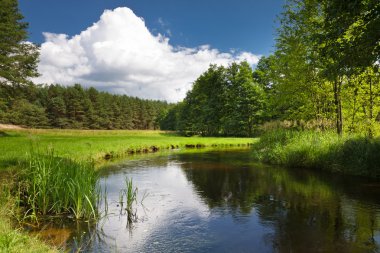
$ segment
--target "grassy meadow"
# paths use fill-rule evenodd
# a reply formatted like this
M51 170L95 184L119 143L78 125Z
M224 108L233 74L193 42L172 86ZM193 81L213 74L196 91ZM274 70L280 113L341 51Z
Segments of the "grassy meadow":
M147 150L154 146L159 149L182 148L194 146L210 147L215 146L221 147L226 146L249 145L253 143L255 139L249 138L232 138L210 137L183 137L170 132L159 131L121 130L65 130L20 129L16 130L5 130L0 138L0 168L3 169L26 156L30 152L32 145L41 150L54 149L54 153L59 156L69 158L75 160L86 160L90 158L97 160L102 160L107 154L113 157L122 157L130 153L138 153Z

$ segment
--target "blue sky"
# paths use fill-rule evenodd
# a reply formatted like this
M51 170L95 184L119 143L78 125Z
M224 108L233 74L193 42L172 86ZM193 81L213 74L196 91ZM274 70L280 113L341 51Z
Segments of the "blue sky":
M19 7L29 25L30 40L41 45L41 60L39 68L42 77L38 81L46 83L53 82L68 85L77 81L87 86L94 86L103 90L149 98L172 100L176 101L182 99L196 77L207 68L208 64L213 63L225 65L245 58L254 66L260 56L272 53L275 40L276 16L280 14L284 0L238 0L234 1L220 0L73 0L19 0ZM151 55L156 55L157 63L153 65L154 71L149 71L148 66ZM94 49L107 43L109 55ZM201 67L189 70L187 62ZM164 76L170 76L171 80L163 81ZM183 72L188 72L187 76L181 76ZM125 62L119 62L122 55ZM112 10L104 15L104 10ZM91 35L85 36L84 30ZM142 66L132 68L131 65ZM181 70L173 69L173 65Z
M190 0L92 0L20 0L20 8L25 18L29 23L30 40L37 43L43 43L43 32L64 33L70 35L75 35L97 21L105 9L112 9L122 6L126 6L130 8L139 16L144 18L149 29L153 32L161 32L168 36L167 29L171 32L170 40L172 44L192 47L204 44L208 44L223 51L234 49L249 51L259 54L268 55L273 49L276 17L281 11L283 0Z

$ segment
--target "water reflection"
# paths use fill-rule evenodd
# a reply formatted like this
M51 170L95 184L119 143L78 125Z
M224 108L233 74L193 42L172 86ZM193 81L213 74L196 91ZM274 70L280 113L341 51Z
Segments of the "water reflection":
M101 184L107 188L108 215L97 225L96 229L89 230L82 239L88 244L85 251L92 252L262 252L380 252L380 184L359 179L271 167L253 163L248 150L243 151L179 154L151 158L141 161L134 161L119 165L105 171ZM119 191L123 187L125 175L132 177L139 190L138 199L148 192L144 202L136 204L137 221L128 227L128 218L121 213L117 202ZM78 247L71 244L73 251ZM77 229L76 234L82 234Z

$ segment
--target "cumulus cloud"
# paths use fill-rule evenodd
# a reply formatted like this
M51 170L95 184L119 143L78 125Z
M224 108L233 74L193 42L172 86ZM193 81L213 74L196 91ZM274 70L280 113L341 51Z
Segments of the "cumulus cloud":
M169 39L159 34L154 36L147 28L143 19L135 15L129 8L123 7L111 11L107 9L102 15L99 21L79 34L72 37L62 34L44 33L45 41L41 46L40 62L38 68L41 75L35 81L39 83L57 83L67 85L79 83L85 86L93 86L102 90L150 99L162 99L173 102L183 99L197 77L208 68L209 64L218 64L227 65L234 61L246 60L252 65L258 63L259 57L249 52L233 53L224 53L205 45L196 48L176 47L170 45Z

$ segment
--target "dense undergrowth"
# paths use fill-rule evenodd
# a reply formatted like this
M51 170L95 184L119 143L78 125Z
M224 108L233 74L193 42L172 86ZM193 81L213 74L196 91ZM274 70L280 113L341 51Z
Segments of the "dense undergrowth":
M349 135L339 136L335 133L331 132L299 131L285 130L273 130L261 136L260 141L254 144L254 156L261 161L267 163L283 165L289 167L318 169L352 175L357 175L375 178L380 178L380 138L372 138L356 135Z

